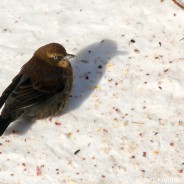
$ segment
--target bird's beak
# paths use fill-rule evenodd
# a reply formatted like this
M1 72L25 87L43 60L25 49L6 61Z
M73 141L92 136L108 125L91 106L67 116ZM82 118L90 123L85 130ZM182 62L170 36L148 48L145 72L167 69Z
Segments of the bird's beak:
M76 56L71 54L67 54L64 58L57 63L57 66L63 68L68 68L70 65L70 60L74 58L76 58Z
M62 59L66 59L69 60L77 57L75 56L77 55L68 54Z

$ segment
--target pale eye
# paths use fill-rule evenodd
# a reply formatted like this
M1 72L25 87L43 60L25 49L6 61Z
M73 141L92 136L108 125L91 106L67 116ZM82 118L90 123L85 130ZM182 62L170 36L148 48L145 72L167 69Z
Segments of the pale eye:
M55 60L58 60L58 57L57 56L53 56L54 61Z
M64 56L60 56L54 55L51 59L52 62L56 62L60 61L63 57Z

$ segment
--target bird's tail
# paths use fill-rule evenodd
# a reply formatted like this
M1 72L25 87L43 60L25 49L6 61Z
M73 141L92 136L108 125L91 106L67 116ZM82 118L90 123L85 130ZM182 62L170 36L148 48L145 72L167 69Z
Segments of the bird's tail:
M1 115L0 117L0 136L2 136L2 135L5 131L6 129L12 121L12 118L3 118Z

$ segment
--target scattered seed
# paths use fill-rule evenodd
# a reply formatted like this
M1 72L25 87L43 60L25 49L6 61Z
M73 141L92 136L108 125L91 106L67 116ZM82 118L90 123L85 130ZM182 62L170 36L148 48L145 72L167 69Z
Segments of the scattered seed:
M130 40L131 43L135 43L135 40L133 39Z
M135 49L133 50L137 53L139 53L141 52L137 49Z
M87 80L90 78L87 76L84 78Z
M75 151L74 154L75 155L77 155L80 151L80 149L79 149Z
M147 153L145 152L143 152L143 156L146 157Z
M107 133L108 133L108 130L104 128L103 131Z
M55 121L55 125L60 126L61 124L62 123L56 122Z
M81 62L85 63L89 63L88 62L87 60L81 60Z
M26 166L26 164L24 163L22 163L22 166Z
M37 166L36 171L36 175L39 176L41 175L41 171L40 167Z
M16 134L16 131L14 130L12 130L12 134Z
M171 141L170 146L174 146L174 143L172 142Z

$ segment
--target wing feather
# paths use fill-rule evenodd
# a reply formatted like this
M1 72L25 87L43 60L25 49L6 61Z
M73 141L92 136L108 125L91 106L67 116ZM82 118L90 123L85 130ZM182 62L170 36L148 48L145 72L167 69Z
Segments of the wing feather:
M22 76L23 75L18 74L12 81L12 83L6 88L2 94L2 96L0 98L0 109L2 107L6 100L15 88L19 82Z
M12 112L18 111L22 109L26 110L29 106L30 107L37 105L46 100L50 98L60 91L64 90L65 85L63 84L61 84L57 86L55 86L55 89L50 91L48 90L43 91L43 89L46 89L43 83L40 84L43 84L38 87L37 85L35 90L33 83L28 77L27 79L16 87L8 99L2 112L2 115L6 115ZM40 91L39 89L40 88Z

